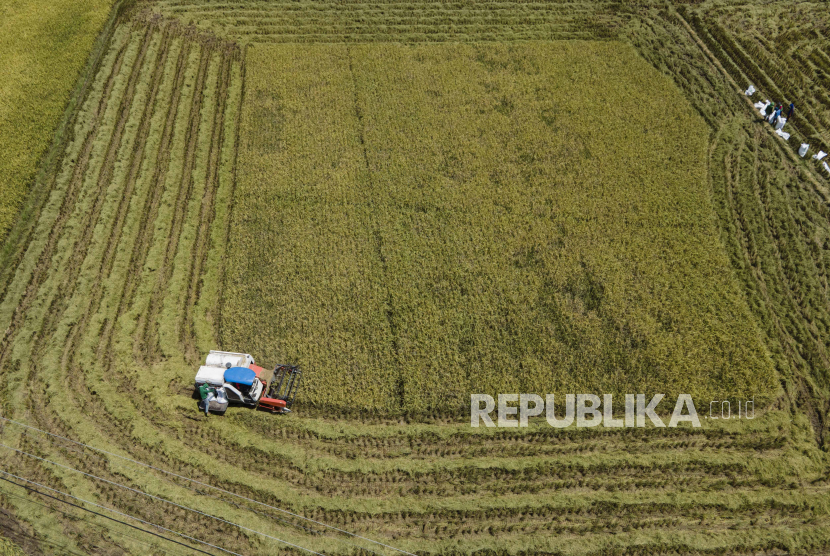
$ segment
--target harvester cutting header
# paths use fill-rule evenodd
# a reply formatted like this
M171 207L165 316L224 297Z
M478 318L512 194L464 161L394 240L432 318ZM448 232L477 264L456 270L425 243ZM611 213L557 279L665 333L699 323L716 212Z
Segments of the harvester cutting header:
M255 409L262 408L269 410L273 413L289 413L299 386L302 372L298 367L289 365L278 365L269 374L261 367L256 365L253 357L249 354L210 350L204 365L199 368L195 378L195 387L200 396L199 408L207 413L213 411L223 415L229 403L249 406Z

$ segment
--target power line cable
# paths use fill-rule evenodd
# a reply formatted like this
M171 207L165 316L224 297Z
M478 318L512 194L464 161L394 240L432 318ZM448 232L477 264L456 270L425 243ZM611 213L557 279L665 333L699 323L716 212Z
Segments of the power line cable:
M121 521L88 509L39 491L31 487L19 484L5 477L0 477L0 480L5 481L20 488L24 489L28 492L32 492L93 514L126 526L139 531L155 536L173 543L179 544L190 550L199 550L172 539L162 536L157 533L140 528L127 522ZM72 520L82 519L75 515L64 511L57 508L5 490L0 490L0 496L8 498L15 498L23 502L45 508L59 513ZM89 523L90 527L99 528L101 531L111 535L117 535L148 547L152 547L152 544L129 535L122 531L116 531L101 524L95 523L85 520ZM165 549L166 553L170 553L169 549ZM183 554L180 552L172 552L175 554Z
M191 486L182 486L201 496L207 496L233 506L238 509L250 512L268 519L277 521L302 530L308 534L318 535L325 532L300 525L292 521L285 519L247 507L243 507L233 501L203 491ZM75 449L65 445L62 447L73 453L81 456L94 457L109 464L110 460L101 455L85 453L83 449ZM350 546L366 551L377 556L382 556L377 552L369 548L345 539L339 539L340 542L344 542ZM31 433L25 429L22 433L31 438Z
M234 556L244 556L242 555L204 541L142 519L75 496L52 488L8 472L4 470L0 469L0 473L6 475L60 495L69 497L80 502L88 504L123 517L131 519L152 527L174 534L191 541L196 542L221 551ZM166 539L211 556L210 553L171 539ZM97 512L91 512L114 521L118 521ZM78 506L75 506L88 511L92 510ZM51 497L50 495L38 492L40 494ZM150 534L159 535L149 532Z
M310 553L319 556L325 556L325 555L315 551L256 530L201 511L172 501L161 497L150 494L138 489L100 477L85 472L41 457L12 447L0 442L0 446L26 456L85 476L89 478L113 485L138 494L143 495L152 499L170 504L184 510L192 512L264 537Z
M19 422L0 415L0 419L22 427L38 431L44 434L83 446L95 451L173 476L207 488L213 489L264 507L310 522L346 535L379 545L409 556L416 556L415 554L369 538L361 536L307 517L243 496L219 487L208 484L123 456L98 448L46 431Z
M309 534L318 535L323 533L322 531L303 526L283 518L276 517L270 514L258 511L250 508L244 507L234 502L213 494L208 493L191 486L181 486L201 496L207 496L231 505L238 509L250 512L261 516L302 530ZM102 455L86 453L83 449L77 449L63 445L59 448L63 448L72 453L80 456L93 457L105 463L111 463L108 459ZM34 438L29 431L23 430L23 434L30 438ZM352 546L360 547L353 544Z

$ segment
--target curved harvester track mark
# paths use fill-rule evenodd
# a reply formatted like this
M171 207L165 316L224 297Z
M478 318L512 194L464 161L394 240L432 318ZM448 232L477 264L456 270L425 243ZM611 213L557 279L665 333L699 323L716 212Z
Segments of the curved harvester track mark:
M744 247L746 231L745 232L746 224L742 220L736 206L735 196L740 187L732 169L733 161L735 157L733 153L733 149L728 149L724 154L723 160L724 168L724 182L726 185L726 197L729 203L729 213L736 228L741 230L739 237L741 245L740 251L747 263L749 258ZM783 274L783 270L779 264L775 277L777 282L786 285L786 278ZM782 338L787 337L786 331L779 322L775 323ZM739 150L743 148L743 133L734 141L740 141ZM765 218L764 222L766 226L774 226L774 223ZM777 232L771 229L770 234L773 238L777 236ZM761 291L768 293L768 289L761 284ZM780 252L777 252L775 260L780 261ZM772 298L766 297L767 303L772 302ZM788 347L791 347L787 342Z
M74 392L75 396L72 403L81 408L90 416L99 415L106 421L111 420L113 416L101 411L96 405L95 400L88 397L88 391L94 391L94 384L87 384L79 389L77 379L72 379L63 385L67 392ZM74 366L71 361L74 349L64 349L64 369L69 369ZM33 399L30 403L31 409L48 407L47 398ZM41 409L36 412L38 419L42 419L50 424L50 428L64 428L62 427L55 427L54 422L46 418L45 411ZM83 334L83 326L73 328L74 337L79 341ZM110 428L107 432L107 436L114 438L118 437L118 428ZM82 384L85 374L79 369L73 369L72 373L76 378L81 377ZM70 346L78 343L70 342ZM31 378L35 380L35 374Z
M87 332L85 337L80 333L75 337L86 346L86 352L94 354L94 360L98 362L94 367L103 366L101 374L92 379L87 377L88 372L83 372L79 366L89 366L74 350L64 350L62 368L72 371L72 375L81 379L69 381L63 387L70 392L75 392L78 406L88 407L91 413L100 414L101 398L95 396L96 383L100 376L107 376L112 364L112 354L105 346L109 348L113 330L127 300L121 295L127 282L135 277L133 271L123 275L119 270L118 276L123 278L106 287L115 290L114 294L109 296L108 306L117 307L115 314L105 312L99 318L103 318L102 331L99 336L97 328ZM166 99L174 98L174 103L171 107L166 103L158 111L169 117L168 110L174 110L179 100L178 95L182 85L181 70L182 58L178 56L172 61L173 68L170 87ZM147 192L130 204L129 211L137 211L152 199L163 187L142 174L142 190ZM139 228L140 234L134 233L119 244L117 249L133 252L142 246L135 242L136 236L146 232L146 211L138 215L130 215L130 219L140 221L132 226ZM164 151L157 150L146 154L147 163L151 157L161 158ZM156 149L166 149L165 139L170 139L162 133L162 140L156 144ZM151 165L153 180L157 180L159 168ZM135 261L128 260L120 263L132 271L131 265ZM163 119L154 129L163 128L170 122ZM118 374L112 374L106 379L117 383ZM129 392L129 384L123 381L122 386ZM181 48L177 50L181 54L187 48ZM100 279L112 281L105 275ZM161 76L156 73L153 78L157 79ZM81 359L81 363L76 363L75 359ZM107 419L106 410L102 416ZM166 71L165 67L157 69ZM93 395L90 401L90 391ZM175 87L176 95L172 92Z
M159 164L155 169L153 185L154 194L153 201L156 210L163 184L159 182L159 178L165 174L170 161L170 143L175 122L175 115L180 101L184 78L183 66L190 53L190 41L187 40L181 50L181 55L178 60L178 67L175 79L173 101L169 108L160 146L157 156L161 159ZM87 404L85 399L90 391L94 395L94 384L79 389L76 381L61 386L71 392L76 392L78 406L87 407L90 413L101 414L100 405L100 397L94 399L92 404ZM148 222L145 217L141 230L143 234L152 236L152 221ZM136 253L146 252L145 245L140 241L134 245ZM119 307L119 314L125 309L125 301L129 302L130 298L122 297ZM107 435L115 438L119 436L116 429L110 429ZM139 272L128 274L127 279L134 279ZM131 264L136 265L136 258L134 253ZM107 416L106 411L102 415L106 421ZM122 382L122 386L129 386L129 384ZM109 356L106 360L110 365ZM79 376L84 377L85 373ZM143 264L142 260L139 264Z
M139 240L133 244L133 254L130 264L131 270L143 264L143 259L135 255L143 252L146 256L145 240L147 235L152 235L152 223L162 187L158 180L165 172L170 159L169 144L183 83L183 66L190 49L186 47L181 49L181 55L178 59L174 86L173 101L169 107L164 130L157 155L161 163L156 167L151 187L153 193L145 198L145 208L148 203L152 210L144 211L140 228L141 232ZM110 346L114 324L131 298L121 295L116 318L105 320L104 331L99 340L95 330L87 334L94 339L99 360L106 364L103 372L109 372L112 363L110 352L101 346ZM85 407L88 405L82 400L89 391L94 393L95 385L90 383L83 388L77 388L76 380L65 385L68 390L76 392L79 397L79 405ZM73 350L64 350L64 368L69 369L75 367ZM73 331L74 336L79 342L85 331L82 326L74 326ZM138 272L128 272L125 287L129 286ZM83 379L86 375L78 371L73 373ZM92 403L89 410L96 412L96 404ZM186 40L185 47L190 42ZM158 79L158 72L154 78Z
M81 344L90 337L94 337L97 346L95 360L103 362L108 360L108 355L101 348L109 326L112 321L105 318L100 329L89 330L90 321L99 310L104 294L104 282L110 278L118 251L122 246L122 234L128 214L133 204L134 190L141 168L158 92L165 69L172 35L170 26L167 26L160 31L159 48L155 57L146 61L143 73L148 75L148 91L143 101L143 108L135 129L136 140L131 149L127 169L124 173L124 189L121 194L103 252L100 263L93 263L95 270L94 279L89 293L84 296L89 299L82 315L75 324L66 340L61 359L61 368L70 379L64 387L69 391L88 393L95 390L94 384L90 384L82 369L88 362L78 361ZM95 406L84 401L78 401L79 407ZM155 33L159 30L149 27L150 32ZM83 394L75 398L83 400Z
M822 394L812 384L810 367L814 365L830 367L825 347L818 341L811 350L817 357L808 363L803 346L791 324L782 322L778 314L798 314L806 322L811 322L811 316L818 308L805 307L804 292L820 289L820 285L811 285L808 276L788 271L794 267L794 258L800 255L790 242L789 230L799 229L786 195L786 189L779 189L769 183L769 174L758 174L758 154L770 140L765 134L758 140L759 129L750 136L742 128L734 140L738 143L737 152L728 148L723 155L725 191L733 224L731 230L736 233L741 245L739 251L745 267L751 269L753 288L763 300L762 307L780 307L766 314L765 321L772 323L778 343L784 351L794 373L781 368L783 386L788 392L787 381L794 381L796 390L791 401L804 408L809 416L820 443L825 437L826 422L822 416ZM759 236L754 238L743 207L737 200L739 193L751 197L750 202L754 201L756 216L751 220L762 226ZM752 164L741 165L746 140L753 141ZM769 260L761 263L757 259L761 252L758 242L763 242ZM802 262L798 265L811 264L817 269L820 265L811 258L809 263ZM812 237L803 237L805 244L812 243ZM809 342L815 342L814 335L809 335ZM770 199L773 193L778 199Z
M80 324L72 329L72 336L64 350L64 360L63 369L70 369L73 365L74 348L85 334L85 330L90 314L94 311L94 307L89 306L85 315ZM130 198L130 188L123 195L117 211L110 240L105 249L105 257L112 255L117 245L127 205L124 203ZM33 414L37 415L37 419L49 424L51 428L59 430L65 428L59 424L62 420L52 421L47 417L49 404L48 397L36 396L28 401ZM78 407L87 408L89 415L101 414L100 410L96 410L95 403L87 404L83 394L90 390L94 392L94 384L89 384L84 388L78 391L78 380L72 380L65 384L66 392L73 391L81 396L74 399L78 402ZM100 301L101 280L108 274L107 268L111 267L112 261L105 258L104 268L97 274L98 278L93 288L95 300ZM134 183L141 153L134 151L127 176L127 180L130 186ZM148 111L152 106L152 102L145 104L144 117L140 126L139 139L143 146L148 122L146 118ZM39 382L38 377L37 365L33 365L32 372L30 376L33 381ZM85 377L84 373L79 370L72 370L75 377ZM118 437L117 428L107 432L110 436ZM134 81L131 80L127 89L128 93L132 93ZM133 71L139 71L141 64L137 63ZM157 89L157 82L152 87L153 95ZM130 101L124 101L122 107L129 105ZM124 126L119 126L115 130L122 130ZM103 418L110 417L104 412ZM49 373L43 376L48 376L54 373ZM34 395L40 392L36 389ZM43 333L42 337L49 336ZM144 147L140 145L139 150Z
M39 292L39 288L45 280L53 256L66 224L72 214L90 158L92 147L106 109L127 48L126 40L120 47L114 64L109 74L94 118L94 122L90 131L85 138L68 187L60 208L58 217L52 226L46 243L39 257L33 273L29 279L24 294L18 303L12 315L9 325L0 341L0 369L5 362L10 348L30 306Z
M116 133L120 133L126 124L126 114L129 110L131 104L130 100L135 89L135 80L143 65L143 61L140 56L133 68L127 90L127 95L126 100L122 102L119 121L115 129ZM72 333L66 344L69 349L64 348L64 357L62 363L61 368L66 370L71 368L71 361L67 360L69 354L76 342L81 336L84 330L89 317L89 311L93 311L93 307L88 306L87 311L80 324L72 329ZM122 196L116 216L113 233L109 237L111 243L107 244L106 255L111 255L117 241L117 236L120 235L120 227L123 223L126 207L125 202L129 201L130 191L126 191ZM42 408L48 406L48 400L40 400L41 403L34 402L30 404L31 409ZM108 172L99 177L98 183L100 188L104 180L109 181L108 177L112 172L111 168ZM116 150L112 144L119 141L114 139L110 141L109 154L113 154ZM132 183L135 177L134 173L128 174L128 185L131 189ZM100 288L100 281L103 275L99 272L96 284L94 289ZM144 116L147 115L149 107L152 107L152 101L145 104ZM105 276L108 264L105 259L102 270ZM32 373L36 373L38 365L33 362L32 367ZM32 412L42 418L44 412L41 410ZM142 54L146 52L147 44L146 39L143 45ZM143 141L146 130L146 126L140 136ZM135 156L132 161L133 165L137 163ZM36 380L36 374L32 374L32 380ZM99 190L99 199L103 196ZM97 295L93 294L93 297L100 299ZM144 120L145 127L148 122ZM153 93L156 90L154 85ZM119 233L115 233L117 229ZM82 403L82 407L86 405ZM78 381L71 381L75 383Z
M785 388L793 403L805 410L810 417L818 443L826 446L830 438L830 421L825 417L830 409L830 395L827 384L830 379L830 366L825 346L816 332L793 331L793 323L786 325L775 315L774 320L780 344L793 368L794 388ZM791 246L785 244L787 234L794 229L803 237L803 244L812 245L816 239L801 227L799 220L805 213L805 206L793 206L794 200L785 199L785 203L765 212L764 225L769 228L774 252L773 262L778 276L786 291L783 302L801 316L799 321L808 325L812 322L816 307L805 313L800 292L821 292L824 288L821 283L809 284L809 278L786 272L785 265L793 269ZM723 27L717 22L708 22L689 8L680 11L680 19L705 53L715 59L715 64L736 89L741 90L735 79L747 79L743 75L733 76L727 67L739 72L743 70L756 84L766 88L768 94L783 96L769 76L750 60L740 46L735 46ZM811 165L803 165L790 147L773 135L769 128L763 130L767 141L772 140L772 151L779 155L764 165L774 172L783 168L794 182L797 176L809 184L811 193L826 204L828 197L827 188L823 185L825 178ZM724 49L718 45L716 55L706 48L687 20L691 21L700 33L713 33L714 40L724 41ZM792 282L803 278L808 282L802 289ZM803 345L813 344L806 359ZM803 188L799 183L794 193L799 197ZM816 310L827 313L826 295L824 305ZM822 267L820 263L811 260L811 266ZM788 218L787 222L776 223L781 217ZM794 124L797 132L798 112ZM765 184L768 178L762 177L760 182ZM799 164L798 172L792 168Z
M594 509L585 514L585 510L576 510L552 506L548 507L540 506L535 503L518 508L506 509L472 509L461 511L432 510L432 513L415 510L404 512L389 512L378 515L369 513L320 508L311 515L317 518L362 529L376 530L393 524L397 527L411 528L414 535L421 524L421 519L447 521L462 524L470 520L488 523L512 524L523 529L535 530L538 526L534 525L537 519L545 523L562 516L582 515L590 519L601 518L600 523L610 518L610 523L599 527L613 526L613 514L623 510L632 515L669 515L673 507L665 504L656 509L652 508L651 513L643 513L650 505L644 503L645 490L665 488L659 485L671 484L673 475L681 471L688 472L689 469L673 466L671 474L661 479L658 484L652 485L650 480L641 476L646 469L635 467L622 467L635 478L642 491L639 499L623 505L607 505L600 501L594 502ZM578 466L571 470L571 478L565 477L558 486L577 489L577 492L589 492L596 489L590 479L581 479L587 470ZM735 515L757 515L759 508L748 502ZM569 525L560 523L554 530L560 533L566 532ZM430 493L431 487L425 484L423 492L418 495L419 499ZM677 507L678 515L682 515L691 508L694 512L694 506L687 508ZM431 530L426 534L422 531L418 536L429 538L434 534ZM489 525L500 532L505 525ZM730 511L726 506L721 507L725 516ZM356 477L358 486L367 480ZM700 511L711 511L718 506L711 506L711 510L704 510L701 506ZM794 513L799 510L793 506L789 511ZM734 473L730 469L724 469L725 473ZM567 467L563 467L562 472L568 473ZM438 531L434 531L435 536L440 536ZM317 480L311 476L312 484ZM717 466L710 470L717 472ZM472 483L474 477L467 477ZM333 480L343 480L335 476ZM353 491L352 495L361 495ZM364 494L372 494L368 490ZM751 487L752 483L744 485Z
M162 300L173 271L172 264L179 242L186 206L190 196L193 183L193 168L199 131L200 115L208 65L213 51L212 45L207 44L202 47L199 67L194 88L194 96L189 117L189 122L186 137L186 145L183 162L182 182L180 186L173 213L173 221L169 235L163 261L158 271L157 281L141 326L141 342L146 361L150 362L155 360L159 351L158 328L157 320Z

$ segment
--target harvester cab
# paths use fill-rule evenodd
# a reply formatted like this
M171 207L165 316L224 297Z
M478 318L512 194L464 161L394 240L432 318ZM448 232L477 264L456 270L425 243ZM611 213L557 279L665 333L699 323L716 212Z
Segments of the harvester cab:
M219 413L224 413L229 403L269 410L273 413L289 413L297 392L302 372L297 366L278 365L269 374L261 367L257 366L253 357L249 354L211 350L208 355L205 364L199 368L195 380L196 389L205 384L212 387L223 387L227 396L227 401L219 401L215 399L199 402L210 404L209 410ZM199 409L205 409L202 404Z

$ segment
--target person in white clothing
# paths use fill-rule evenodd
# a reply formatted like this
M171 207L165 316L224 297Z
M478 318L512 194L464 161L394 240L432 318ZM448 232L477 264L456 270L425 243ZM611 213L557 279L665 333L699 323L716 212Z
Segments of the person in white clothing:
M217 398L216 391L216 389L211 389L207 394L207 395L204 400L205 415L207 416L209 413L209 407L210 403L212 400Z
M224 385L215 389L215 397L216 401L220 404L227 404L228 400Z

